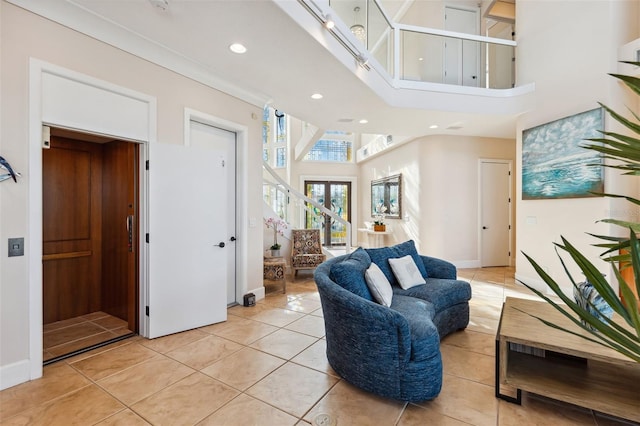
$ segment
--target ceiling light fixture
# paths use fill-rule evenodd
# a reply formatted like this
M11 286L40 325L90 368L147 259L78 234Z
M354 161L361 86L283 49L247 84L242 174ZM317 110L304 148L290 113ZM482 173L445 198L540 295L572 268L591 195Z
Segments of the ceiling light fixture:
M359 123L362 124L367 124L368 122L368 120L366 119L363 119L359 120Z
M436 129L440 126L436 125L432 125L428 127L431 129Z
M229 46L229 49L233 52L238 54L242 54L247 52L247 48L243 45L240 43L234 43Z
M149 0L149 3L156 8L160 10L165 11L168 9L169 5L169 1L167 0Z
M350 26L350 30L355 37L366 46L366 36L367 38L366 30L364 26L358 23L358 16L360 9L357 5L354 9L354 25Z
M323 97L323 95L318 93L315 93L311 95L311 98L317 100L322 99Z
M326 29L330 30L334 28L335 26L335 22L331 14L327 14L326 17L326 19L323 25L324 25Z

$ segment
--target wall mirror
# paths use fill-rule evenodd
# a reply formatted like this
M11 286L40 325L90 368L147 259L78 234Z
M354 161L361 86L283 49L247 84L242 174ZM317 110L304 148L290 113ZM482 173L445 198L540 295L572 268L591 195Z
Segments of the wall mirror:
M402 211L401 208L401 174L399 174L379 179L371 181L371 215L375 216L380 213L381 206L387 207L384 213L386 218L401 218Z

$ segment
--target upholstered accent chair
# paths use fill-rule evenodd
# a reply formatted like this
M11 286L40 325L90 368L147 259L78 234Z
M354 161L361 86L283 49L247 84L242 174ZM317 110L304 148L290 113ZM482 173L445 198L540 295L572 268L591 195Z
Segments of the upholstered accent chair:
M298 270L303 269L314 269L319 265L326 260L326 256L322 251L319 229L294 229L292 232L292 245L291 266L294 272L294 278L297 274Z

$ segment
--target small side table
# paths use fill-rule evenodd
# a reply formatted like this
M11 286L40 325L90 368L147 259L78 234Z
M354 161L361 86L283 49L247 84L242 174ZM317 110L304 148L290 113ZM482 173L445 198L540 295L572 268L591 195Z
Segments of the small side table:
M286 293L286 284L285 273L286 263L283 257L265 257L263 263L263 279L267 281L280 282L282 283L282 293Z

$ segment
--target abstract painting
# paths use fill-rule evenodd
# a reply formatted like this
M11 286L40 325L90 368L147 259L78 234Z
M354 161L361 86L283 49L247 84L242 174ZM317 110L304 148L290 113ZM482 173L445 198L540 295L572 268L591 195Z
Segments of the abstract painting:
M603 161L600 153L581 147L586 143L585 139L601 137L599 131L604 129L603 108L597 108L535 127L523 131L522 148L522 200L538 199L594 197L593 192L603 192L604 186L603 171L601 165Z

